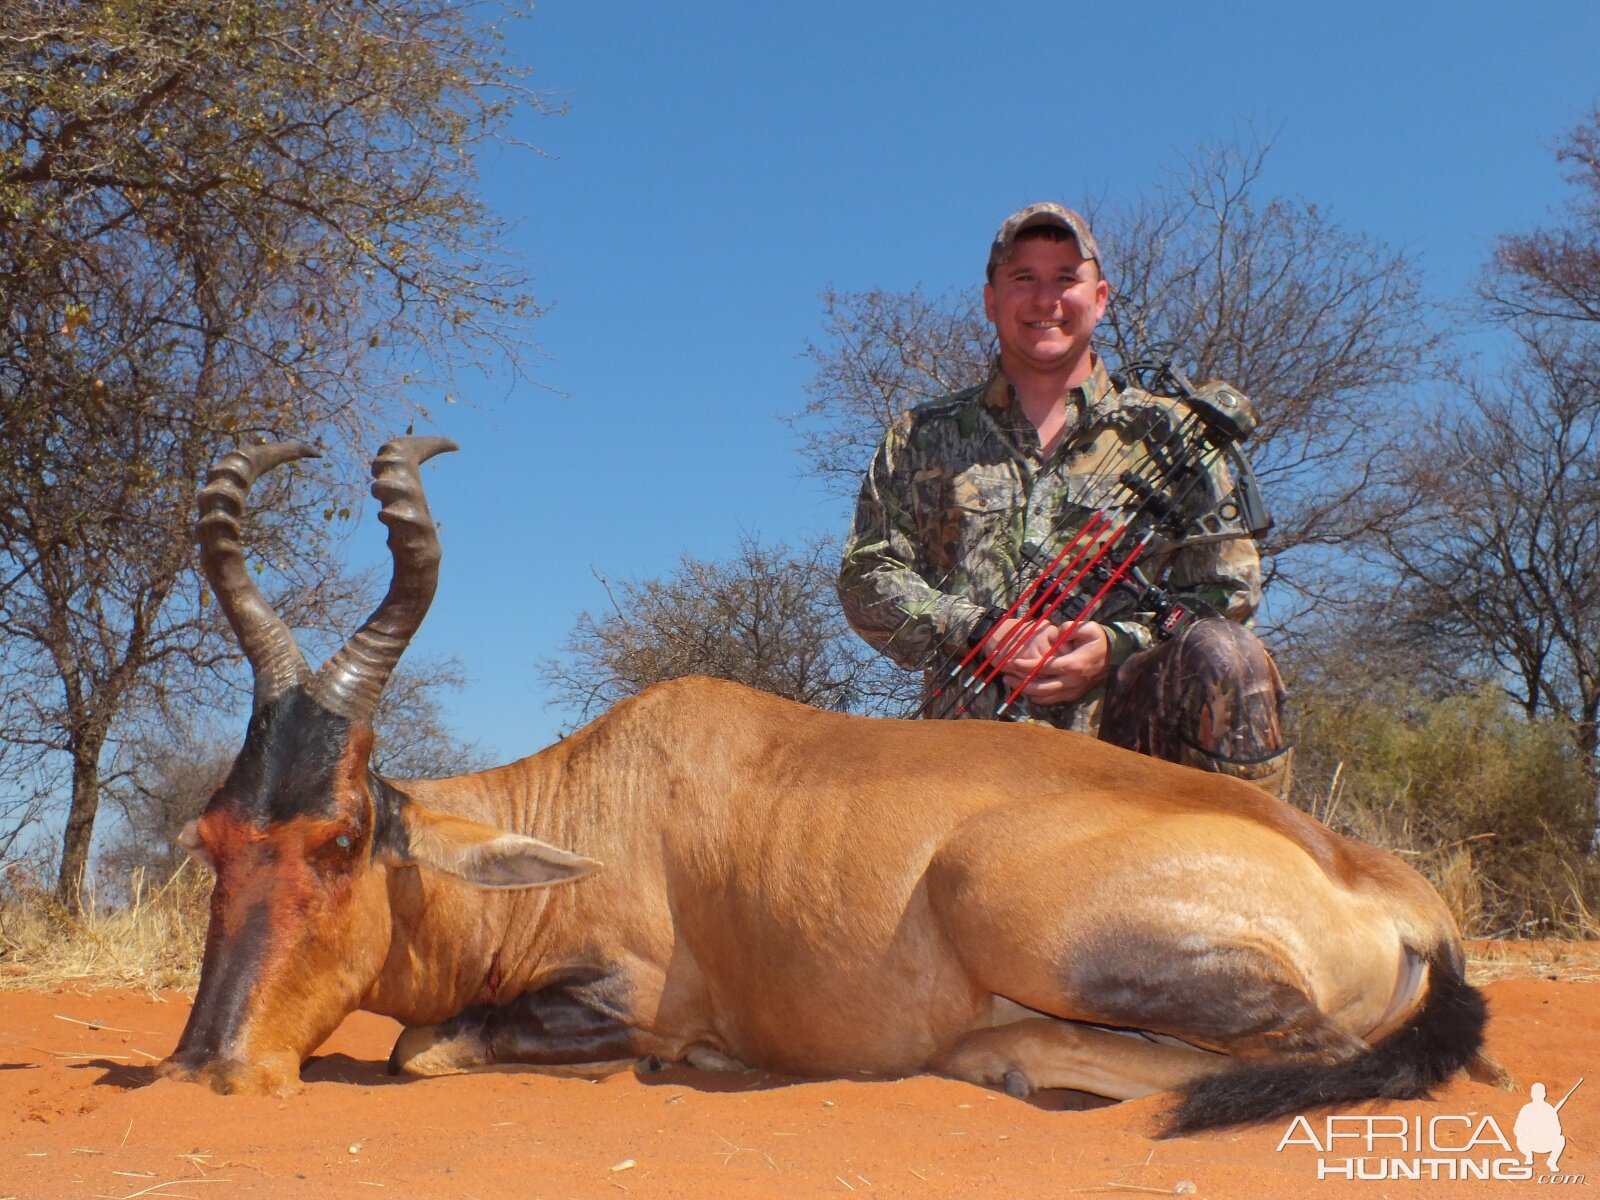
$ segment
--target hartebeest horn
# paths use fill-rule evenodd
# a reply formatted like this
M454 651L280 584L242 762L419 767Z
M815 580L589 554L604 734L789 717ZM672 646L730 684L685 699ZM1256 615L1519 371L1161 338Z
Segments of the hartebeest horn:
M389 527L388 545L394 562L391 584L384 600L346 644L318 670L310 693L323 708L353 721L370 722L388 679L425 616L437 586L440 548L435 528L425 500L417 468L434 455L459 449L453 441L442 437L403 437L386 442L372 463L372 495L383 503L379 518Z
M254 702L258 708L311 675L292 633L259 591L246 568L240 540L245 498L256 479L268 470L294 459L320 456L317 450L299 441L246 446L226 454L210 471L206 486L199 492L197 533L201 548L201 566L254 672Z

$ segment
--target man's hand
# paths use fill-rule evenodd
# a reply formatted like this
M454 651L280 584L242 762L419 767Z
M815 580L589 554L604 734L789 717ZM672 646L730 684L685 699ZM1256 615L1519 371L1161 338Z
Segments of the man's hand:
M1002 673L1008 694L1016 689L1043 659L1044 663L1021 693L1035 704L1052 705L1079 700L1110 675L1108 632L1095 622L1084 622L1050 654L1050 648L1062 634L1062 627L1044 623L1006 663ZM994 633L994 645L1008 644L999 640L1025 627L1024 622L1005 620Z

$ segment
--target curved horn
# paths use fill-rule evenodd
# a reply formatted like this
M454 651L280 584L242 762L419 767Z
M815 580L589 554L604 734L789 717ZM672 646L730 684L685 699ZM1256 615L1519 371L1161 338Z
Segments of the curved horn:
M200 564L254 672L254 702L257 708L309 678L310 672L289 628L267 603L246 569L240 540L245 498L257 477L280 464L302 458L320 456L317 450L299 441L245 446L226 454L209 472L206 486L199 492L197 534L201 549Z
M373 496L383 502L379 519L389 527L388 545L394 562L391 584L385 598L357 632L318 670L310 694L323 708L352 721L370 722L388 679L425 616L436 590L441 552L434 524L424 498L418 467L434 455L459 449L453 441L440 437L403 437L386 442L372 463Z

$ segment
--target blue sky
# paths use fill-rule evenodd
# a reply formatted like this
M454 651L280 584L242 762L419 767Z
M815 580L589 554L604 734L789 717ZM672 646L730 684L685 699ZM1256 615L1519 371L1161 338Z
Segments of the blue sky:
M593 572L615 579L663 574L682 555L723 556L745 529L773 541L842 530L846 506L800 475L794 435L780 420L805 405L804 343L819 337L823 289L978 287L989 237L1004 215L1039 198L1078 204L1131 200L1199 145L1253 134L1273 139L1264 192L1304 197L1330 210L1341 223L1417 253L1437 294L1459 295L1480 269L1496 234L1538 223L1565 194L1552 151L1560 136L1600 102L1600 6L1591 3L1045 4L1002 10L980 4L649 4L632 0L550 0L508 30L510 55L534 68L534 85L570 111L520 123L514 133L544 153L505 148L482 161L486 199L506 219L548 312L530 331L543 353L530 361L538 384L477 386L433 415L463 449L426 467L429 497L445 537L440 593L413 650L460 658L473 683L447 705L454 726L505 759L543 747L572 719L549 704L535 665L558 648L579 612L607 603ZM383 534L371 502L350 546L354 560L381 561Z

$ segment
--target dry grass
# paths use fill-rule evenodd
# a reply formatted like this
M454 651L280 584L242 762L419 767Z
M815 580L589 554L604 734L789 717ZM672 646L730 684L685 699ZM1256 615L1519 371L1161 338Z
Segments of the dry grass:
M1480 860L1495 849L1500 836L1497 832L1476 833L1439 845L1413 826L1413 808L1399 804L1382 805L1350 799L1341 762L1325 795L1313 797L1304 806L1311 815L1336 831L1392 852L1425 875L1438 891L1465 937L1485 939L1548 939L1578 942L1600 940L1600 913L1591 902L1600 892L1600 859L1561 852L1548 846L1526 855L1528 866L1497 881Z
M1600 983L1600 942L1584 942L1512 940L1508 941L1470 941L1466 944L1469 982L1478 985L1510 978L1530 978L1550 981Z
M187 860L171 877L153 886L138 872L129 884L130 903L102 910L93 905L81 918L70 917L54 903L51 890L16 864L6 869L0 889L0 990L79 986L193 990L198 982L212 883L211 874ZM1560 864L1535 886L1542 892L1534 907L1559 916L1531 928L1487 929L1485 912L1507 901L1473 864L1474 839L1443 846L1422 846L1405 823L1355 806L1341 807L1335 790L1314 814L1362 839L1391 848L1432 879L1466 936L1483 940L1469 942L1469 976L1475 984L1513 976L1600 982L1600 914L1584 898L1596 894L1595 863Z
M1473 868L1470 848L1457 847L1445 854L1432 874L1436 888L1455 919L1458 928L1464 930L1476 930L1481 928L1483 920L1483 885Z
M153 887L139 872L130 883L131 902L123 906L101 910L94 905L79 917L71 917L54 902L51 892L15 868L7 874L5 891L0 894L0 988L43 988L74 984L192 990L198 981L212 880L209 874L186 862L168 879Z
M1600 863L1549 856L1545 870L1529 872L1508 883L1498 882L1474 864L1473 839L1438 847L1418 847L1405 832L1398 836L1380 831L1363 839L1393 850L1432 881L1465 937L1492 940L1550 939L1555 941L1584 942L1600 940L1600 916L1589 902L1600 889ZM1508 912L1524 914L1521 919L1507 919Z

